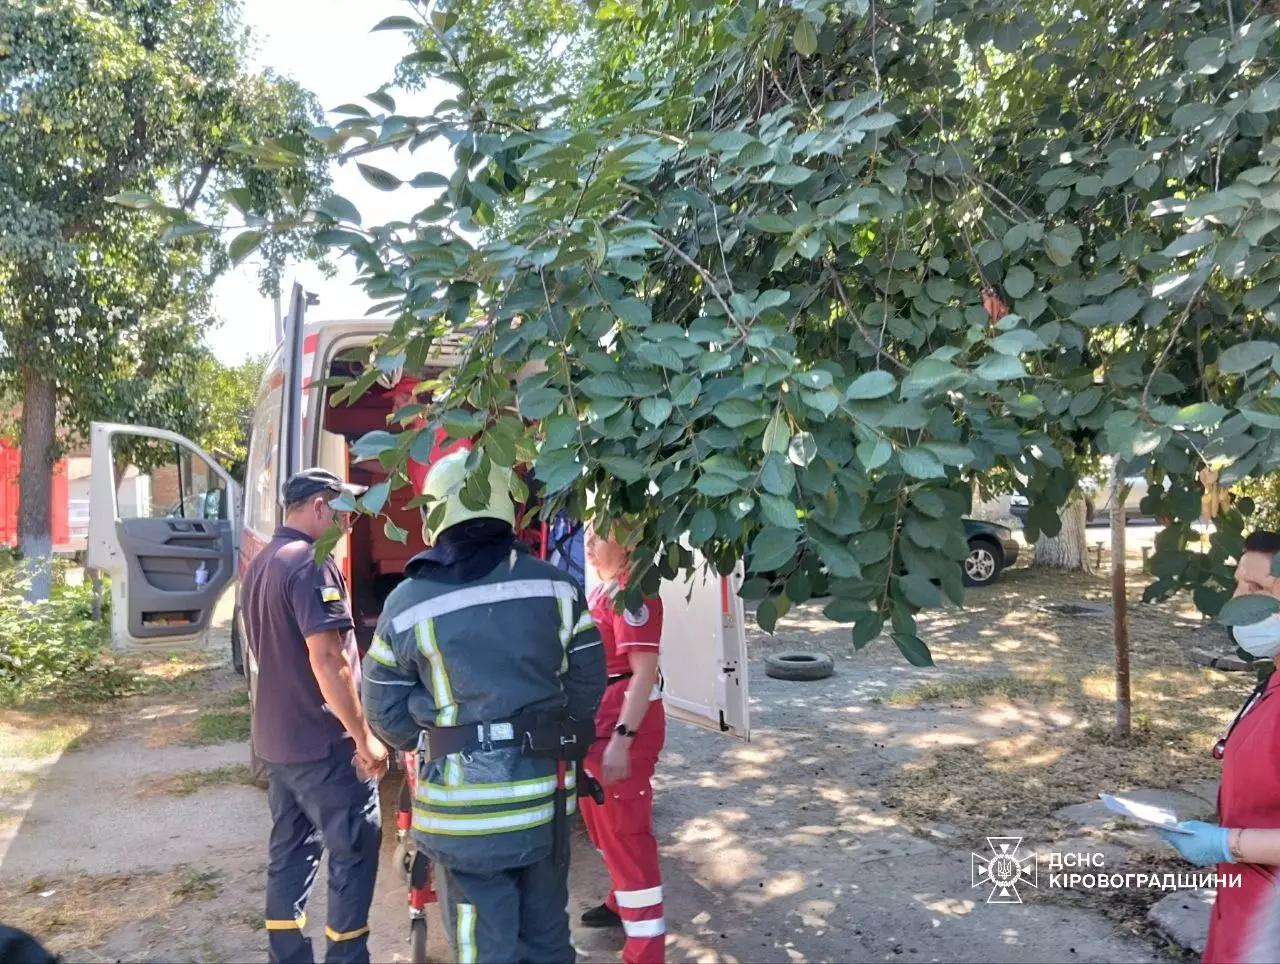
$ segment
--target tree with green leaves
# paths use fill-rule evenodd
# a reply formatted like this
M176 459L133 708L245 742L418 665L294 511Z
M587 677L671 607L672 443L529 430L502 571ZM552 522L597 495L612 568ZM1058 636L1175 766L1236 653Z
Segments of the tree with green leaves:
M236 365L225 365L209 354L200 359L193 388L197 426L193 437L201 447L215 457L236 478L242 482L252 425L253 416L267 356L252 357Z
M413 36L412 64L455 88L428 117L400 115L384 90L324 135L330 150L357 158L371 184L393 192L401 181L378 166L377 154L448 142L457 165L449 176L425 170L413 183L442 187L436 202L389 225L364 225L351 204L329 204L321 240L358 260L366 287L396 324L381 353L420 366L435 338L483 319L424 432L382 433L364 447L391 466L423 452L435 427L476 438L474 499L489 461L511 464L536 423L535 473L551 503L602 518L633 517L648 550L632 585L637 593L693 564L692 546L723 572L744 559L761 626L769 630L792 605L829 590L828 617L853 623L852 644L865 646L886 628L907 660L930 663L915 612L964 595L958 569L972 477L1004 472L1031 498L1028 534L1053 533L1084 466L1107 454L1153 479L1149 506L1172 522L1160 536L1150 598L1189 588L1204 611L1217 613L1232 590L1227 560L1239 551L1245 519L1237 507L1220 514L1209 552L1191 551L1203 465L1221 466L1224 483L1276 468L1280 408L1280 146L1280 32L1257 4L916 2L794 0L788 3L602 0L582 8L602 50L564 107L549 112L493 61L473 75L465 57L477 45L468 5L411 3L384 26ZM1012 310L994 321L983 293L997 293ZM512 389L512 375L532 360L547 367ZM374 370L344 391L355 394L377 377Z
M209 319L208 290L213 277L261 243L264 288L277 288L283 262L311 251L311 227L293 218L311 206L327 184L324 154L306 134L320 116L312 97L292 82L250 70L244 63L247 37L233 0L13 0L0 11L0 383L22 401L19 542L29 560L49 557L49 481L60 423L77 433L94 417L127 421L154 416L157 406L181 425L180 392L156 392L153 382L173 366L182 366ZM276 229L266 236L241 233L228 250L206 223L225 219L234 208L237 222L250 209L272 219ZM269 138L295 150L283 165L254 146ZM33 593L47 595L47 577L38 577Z

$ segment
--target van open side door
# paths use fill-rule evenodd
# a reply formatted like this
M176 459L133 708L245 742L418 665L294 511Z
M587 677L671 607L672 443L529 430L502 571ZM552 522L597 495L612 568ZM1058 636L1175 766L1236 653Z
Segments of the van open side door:
M86 563L111 577L112 644L119 649L195 647L203 645L218 599L235 574L240 506L240 488L212 458L185 437L164 430L108 423L92 423L90 439L91 457L90 506Z
M743 580L741 566L732 576L722 577L695 552L696 572L690 579L663 581L660 591L665 616L660 659L666 709L674 717L745 740L749 739L749 718L748 667L743 604L738 592ZM589 563L585 566L588 591L599 581Z

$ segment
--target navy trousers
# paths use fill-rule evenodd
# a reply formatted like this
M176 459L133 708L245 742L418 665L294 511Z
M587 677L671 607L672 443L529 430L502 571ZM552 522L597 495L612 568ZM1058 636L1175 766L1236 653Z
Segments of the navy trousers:
M568 896L567 868L558 868L551 856L529 866L490 873L473 873L457 867L438 865L437 883L440 887L446 927L458 964L568 964L575 960L567 914Z
M269 805L273 823L270 839L266 895L266 926L268 930L270 960L282 964L312 964L312 942L303 933L306 906L324 850L329 852L329 885L325 961L335 964L368 964L368 914L374 891L381 834L381 817L376 782L360 780L353 763L353 743L344 739L335 742L326 760L288 764L267 763Z

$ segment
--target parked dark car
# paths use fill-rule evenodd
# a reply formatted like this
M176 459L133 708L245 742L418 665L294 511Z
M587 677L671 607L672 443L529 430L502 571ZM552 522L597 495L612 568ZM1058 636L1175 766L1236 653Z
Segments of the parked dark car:
M969 548L969 552L963 563L963 576L965 585L974 587L989 586L997 580L1003 570L1015 564L1019 554L1020 546L1013 536L1012 530L1007 527L987 521L966 518L962 520Z

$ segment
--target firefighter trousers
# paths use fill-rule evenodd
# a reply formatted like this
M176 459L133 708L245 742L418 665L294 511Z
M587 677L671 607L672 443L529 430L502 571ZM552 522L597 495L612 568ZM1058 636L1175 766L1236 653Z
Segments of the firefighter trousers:
M623 952L624 964L657 964L664 960L665 926L658 848L653 828L651 779L665 738L665 713L661 699L652 701L634 740L630 756L631 775L624 781L606 785L601 777L603 752L608 740L597 738L583 768L602 782L606 800L602 807L589 797L580 797L580 807L593 844L601 852L613 889L604 903L620 915L626 937ZM598 733L612 730L622 700L609 698L626 687L616 685L608 690L600 711Z
M525 867L482 873L437 863L437 886L442 903L446 930L458 964L568 964L576 959L571 943L567 910L568 898L567 867L557 867L553 855Z
M305 936L306 908L324 850L329 853L326 963L333 964L365 964L368 960L368 914L374 890L381 834L380 808L376 782L360 780L353 765L353 744L346 739L335 741L327 759L312 762L284 764L268 763L268 799L272 820L266 894L266 926L268 930L270 960L282 964L310 964L313 960L312 941Z

